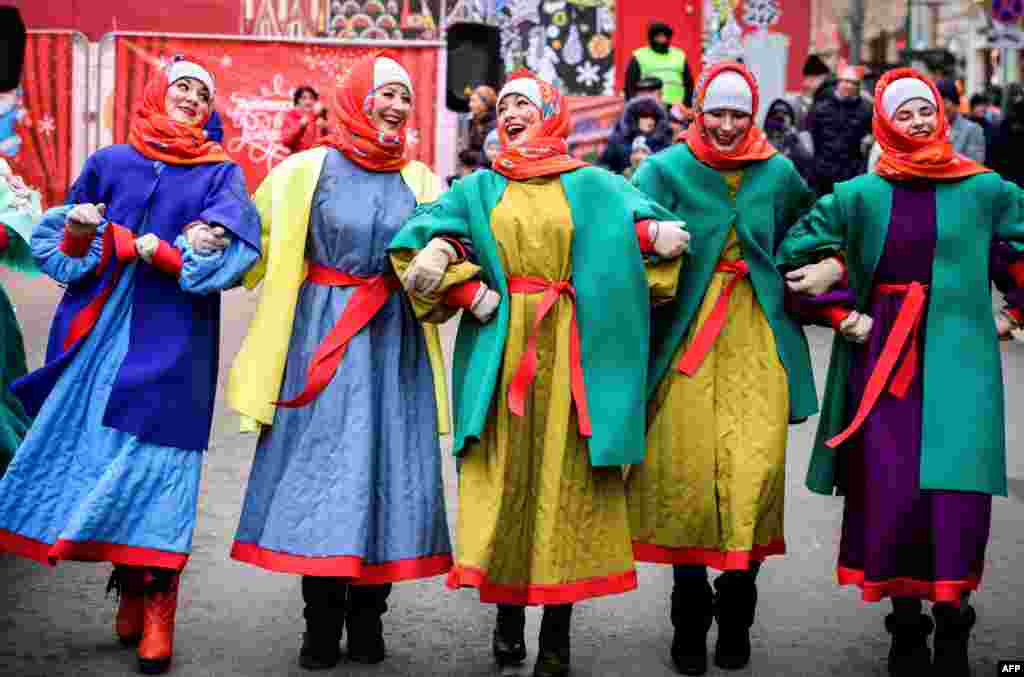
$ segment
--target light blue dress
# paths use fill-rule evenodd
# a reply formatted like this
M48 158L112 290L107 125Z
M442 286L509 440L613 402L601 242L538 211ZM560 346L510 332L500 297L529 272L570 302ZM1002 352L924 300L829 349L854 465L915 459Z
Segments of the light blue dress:
M378 315L352 339L334 378L313 402L301 408L277 408L272 426L264 429L257 448L232 557L267 569L289 573L352 578L361 583L382 583L438 575L451 568L451 549L444 505L434 383L423 332L403 294L393 293ZM399 173L368 173L333 149L328 152L313 201L306 255L309 260L363 278L391 272L386 246L416 206L416 198ZM305 283L300 290L280 398L292 398L304 388L309 361L343 312L355 289Z

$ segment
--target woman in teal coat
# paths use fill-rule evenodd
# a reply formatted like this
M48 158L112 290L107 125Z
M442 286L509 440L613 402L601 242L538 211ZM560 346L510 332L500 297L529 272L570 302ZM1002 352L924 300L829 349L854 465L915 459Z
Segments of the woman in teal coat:
M995 239L1024 243L1024 191L981 166L952 152L942 100L930 79L910 69L898 69L885 75L876 87L874 133L884 152L875 172L838 185L785 237L777 259L787 269L828 253L845 251L850 289L835 291L832 300L846 299L850 311L834 344L820 423L807 481L814 492L846 495L837 575L841 585L858 585L866 602L892 597L893 611L885 620L893 641L888 660L891 675L969 676L967 642L976 614L965 600L980 582L989 532L992 495L1006 495L1004 400L998 339L1008 337L1016 321L1008 311L992 316L989 270L990 247ZM933 601L933 619L922 614L922 600ZM934 661L926 641L935 627Z

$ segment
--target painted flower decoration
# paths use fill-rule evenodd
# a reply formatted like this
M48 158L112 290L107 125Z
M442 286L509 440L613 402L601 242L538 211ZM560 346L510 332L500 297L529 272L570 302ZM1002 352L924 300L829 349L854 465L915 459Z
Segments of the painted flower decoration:
M601 34L595 34L590 40L588 46L588 50L592 58L600 60L606 58L611 54L612 48L612 42L608 36Z

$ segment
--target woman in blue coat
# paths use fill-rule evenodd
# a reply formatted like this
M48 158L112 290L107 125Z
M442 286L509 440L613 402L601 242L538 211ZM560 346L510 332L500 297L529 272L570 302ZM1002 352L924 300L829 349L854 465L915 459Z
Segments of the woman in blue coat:
M202 464L211 426L218 364L220 291L235 285L260 256L259 217L247 194L242 172L202 130L211 112L215 86L210 72L194 61L178 57L150 82L132 124L129 144L107 147L91 156L69 194L67 205L49 210L31 237L32 252L41 269L67 289L51 328L46 365L11 386L35 421L0 484L0 549L52 565L59 560L108 561L116 565L112 583L122 594L115 630L124 644L138 643L139 670L155 675L170 665L179 575L190 554Z

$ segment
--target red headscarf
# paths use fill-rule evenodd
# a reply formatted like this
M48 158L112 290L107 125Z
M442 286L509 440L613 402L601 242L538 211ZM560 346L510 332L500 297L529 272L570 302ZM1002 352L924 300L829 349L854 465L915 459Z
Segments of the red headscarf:
M195 127L174 120L168 116L165 105L168 88L174 83L169 82L167 72L161 68L149 82L145 90L142 104L136 111L131 124L128 141L142 156L170 164L185 165L224 162L231 160L220 144L208 139L203 129L213 109L212 103L206 116ZM174 61L184 60L204 67L200 61L191 57L177 56Z
M523 69L511 75L508 82L521 79L533 79L537 84L542 102L541 110L542 128L531 137L515 146L511 146L506 132L499 120L498 128L502 149L493 164L494 170L510 179L519 181L537 177L556 175L583 167L588 164L569 155L567 142L571 120L563 96L551 85Z
M876 166L875 172L885 178L896 181L924 178L936 180L946 180L964 178L991 170L954 151L949 138L949 126L945 115L943 99L932 81L912 68L899 68L887 72L876 85L874 101L873 133L882 150L882 154ZM937 107L937 125L933 134L926 138L914 138L897 130L884 110L882 103L884 91L893 81L908 77L922 80L932 91Z
M725 61L712 65L703 72L698 81L695 102L695 118L685 133L685 140L691 151L700 161L717 170L732 170L739 169L751 162L769 159L777 152L760 128L752 124L745 135L732 150L726 153L719 151L710 140L705 123L704 99L711 82L719 75L727 71L733 71L741 75L750 86L752 94L752 110L756 114L759 104L759 93L756 81L750 71L744 65L734 62Z
M374 91L374 69L377 58L390 58L401 65L398 55L390 50L381 50L359 59L346 75L336 95L337 115L341 123L335 132L321 140L321 144L335 147L354 163L368 170L378 172L396 172L404 168L410 161L406 156L406 136L405 125L396 133L383 132L374 125L369 115Z

